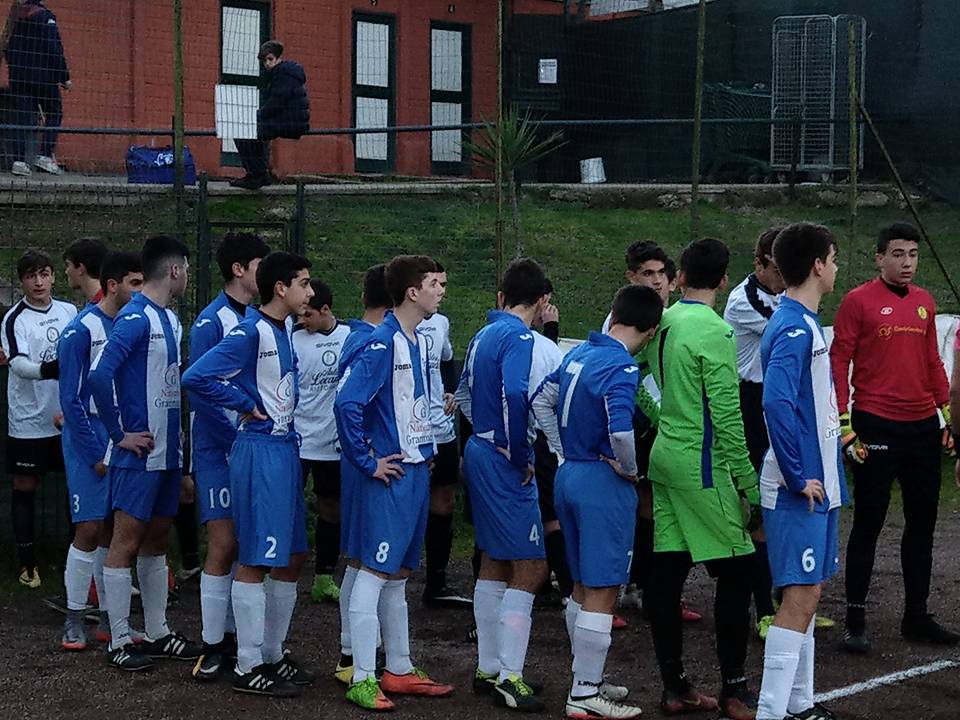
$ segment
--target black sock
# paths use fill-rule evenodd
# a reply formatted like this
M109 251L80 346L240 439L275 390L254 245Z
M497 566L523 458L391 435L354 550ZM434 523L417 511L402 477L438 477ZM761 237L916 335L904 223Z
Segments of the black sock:
M653 549L654 523L652 519L638 517L635 530L633 557L631 563L630 581L642 590L645 590L649 580Z
M182 565L184 569L191 569L199 567L198 528L195 502L180 504L174 521L179 545Z
M776 615L772 599L773 589L766 542L754 541L755 553L755 572L753 580L753 595L757 620L765 616Z
M453 537L453 515L442 515L430 512L428 516L425 539L426 569L426 579L428 587L435 588L444 587L446 579L445 575L451 552Z
M865 631L865 606L861 605L847 605L845 625L847 629L854 635L862 635Z
M562 530L556 530L546 534L545 545L548 566L556 578L561 597L569 597L573 588L573 583L567 563L564 541Z
M330 523L317 517L315 538L316 570L316 575L332 575L336 567L339 556L340 534L340 523Z
M36 564L33 545L35 537L34 522L34 503L35 493L13 489L12 494L12 513L14 536L21 566L32 571Z
M479 576L482 558L482 553L480 549L474 544L474 548L473 555L471 561L473 572L474 579L476 580Z

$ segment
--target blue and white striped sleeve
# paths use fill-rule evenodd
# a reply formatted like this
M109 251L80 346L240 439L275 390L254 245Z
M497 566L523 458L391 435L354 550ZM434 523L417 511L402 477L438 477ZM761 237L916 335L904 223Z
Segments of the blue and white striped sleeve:
M99 416L111 439L117 444L123 440L124 432L120 424L119 410L114 401L113 383L117 370L127 359L132 351L149 331L149 322L141 312L131 312L118 316L108 339L92 368L88 377L92 397L97 408Z
M511 335L508 339L503 356L501 371L506 410L507 427L505 428L508 445L509 460L515 467L526 470L531 460L531 449L528 438L529 412L529 384L534 342L532 333L526 331L520 335Z
M183 376L182 383L185 388L194 393L205 403L214 407L223 407L244 414L251 412L256 406L256 401L232 381L240 372L257 361L256 353L259 346L259 338L250 334L251 328L237 327L229 333L214 347L193 363Z
M375 340L367 346L348 369L342 380L335 403L341 451L351 463L371 477L376 470L377 460L369 454L370 445L363 422L364 409L384 386L392 371L392 347L387 343Z
M799 494L805 488L807 479L804 475L802 467L799 435L796 431L798 416L798 401L804 365L810 362L812 347L812 338L808 329L797 326L785 326L779 329L772 342L763 382L763 409L771 445L788 490Z

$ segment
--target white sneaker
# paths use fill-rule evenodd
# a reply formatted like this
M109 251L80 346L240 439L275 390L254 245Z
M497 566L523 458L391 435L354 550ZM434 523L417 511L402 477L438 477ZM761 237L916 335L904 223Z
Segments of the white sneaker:
M46 156L37 155L34 160L33 165L37 168L51 174L62 174L62 170L53 158Z
M590 697L574 699L569 693L566 701L565 716L579 720L589 720L595 718L611 718L619 720L624 720L641 717L642 712L641 708L612 701L602 694L598 694Z
M606 678L604 678L600 687L600 694L604 696L608 700L619 703L625 700L629 694L629 689L626 687L610 683Z
M23 176L27 176L31 175L31 171L29 166L25 162L21 161L15 161L12 165L11 171L13 175Z
M624 589L619 600L619 606L625 609L629 608L638 609L642 609L642 596L640 591L636 584L629 584Z

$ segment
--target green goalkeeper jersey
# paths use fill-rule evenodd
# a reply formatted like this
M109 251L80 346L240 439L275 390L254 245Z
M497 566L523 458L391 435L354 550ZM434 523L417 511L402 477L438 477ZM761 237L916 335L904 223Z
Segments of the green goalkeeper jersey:
M681 489L710 488L733 481L740 490L756 488L757 479L747 451L740 407L734 331L711 307L698 302L680 301L664 312L658 333L645 349L645 358L661 391L660 415L657 436L651 452L649 474L652 481Z

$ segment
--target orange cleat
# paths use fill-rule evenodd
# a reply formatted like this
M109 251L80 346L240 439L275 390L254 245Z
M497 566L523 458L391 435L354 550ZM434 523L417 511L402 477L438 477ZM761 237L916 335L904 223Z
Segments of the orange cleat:
M691 608L683 601L681 601L681 617L683 622L697 622L702 620L702 614Z
M612 629L616 630L620 629L624 629L629 627L629 623L622 615L614 614L613 618Z
M425 672L417 668L413 668L412 672L402 675L398 675L384 670L380 683L381 689L386 692L395 694L416 695L434 697L445 697L451 695L454 689L452 685L438 683L430 678Z

